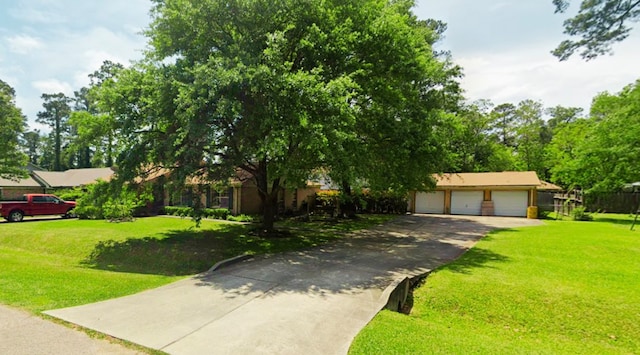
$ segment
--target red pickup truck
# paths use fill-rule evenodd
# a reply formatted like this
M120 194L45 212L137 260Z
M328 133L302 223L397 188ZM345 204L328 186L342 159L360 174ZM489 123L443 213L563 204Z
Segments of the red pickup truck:
M25 194L22 201L0 201L0 215L11 222L18 222L22 221L24 216L56 215L60 215L66 218L73 215L72 210L76 207L76 203L64 201L56 196L48 194Z

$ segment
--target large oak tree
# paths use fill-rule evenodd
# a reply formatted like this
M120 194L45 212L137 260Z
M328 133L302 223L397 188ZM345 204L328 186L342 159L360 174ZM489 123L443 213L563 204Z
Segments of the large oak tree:
M412 1L365 0L338 1L278 0L156 0L152 13L153 21L147 33L151 47L145 60L119 74L117 84L103 91L111 100L123 143L128 145L118 160L120 177L131 179L152 165L170 168L178 182L193 174L209 180L224 180L236 174L236 169L255 180L262 201L265 229L272 229L278 193L285 187L302 185L317 169L323 169L344 185L363 180L375 188L392 188L398 191L410 188L427 189L433 182L430 175L441 167L442 151L436 131L450 100L457 100L456 68L433 52L431 45L439 36L442 24L420 21L411 13Z

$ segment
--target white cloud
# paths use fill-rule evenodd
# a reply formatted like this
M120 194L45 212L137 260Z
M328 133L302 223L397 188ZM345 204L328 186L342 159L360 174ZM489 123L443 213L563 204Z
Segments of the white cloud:
M40 93L45 93L52 94L61 92L68 96L73 95L74 89L69 83L65 82L55 79L49 79L43 80L33 82L32 85L35 89L39 90Z
M22 34L5 38L8 45L10 51L17 54L28 54L34 50L39 49L44 47L43 42L39 39L35 37L28 35Z
M63 23L67 20L58 12L60 4L55 1L49 1L45 0L41 1L33 0L25 3L24 1L13 4L13 7L10 7L8 11L12 17L21 21L38 24L58 24Z
M630 38L616 48L617 53L611 56L606 56L587 62L578 57L565 62L560 62L549 53L550 44L542 43L522 50L476 53L466 57L459 58L455 61L464 68L465 76L462 83L470 100L489 99L498 104L506 102L516 103L526 99L540 100L547 106L561 105L582 107L588 111L593 97L602 91L617 92L640 77L640 68L636 64L636 58L640 57L640 38Z

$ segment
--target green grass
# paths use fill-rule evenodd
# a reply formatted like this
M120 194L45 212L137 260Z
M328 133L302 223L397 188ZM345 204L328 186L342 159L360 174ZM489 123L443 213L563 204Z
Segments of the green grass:
M622 215L600 215L593 222L548 221L542 226L494 232L480 242L460 259L435 271L414 294L414 308L409 316L383 310L358 336L350 349L350 354L487 354L506 353L539 354L640 354L640 235L640 231L628 231L633 217Z
M185 276L205 271L220 260L247 253L256 254L275 253L306 248L325 243L340 237L345 232L367 227L389 219L389 217L367 216L355 221L344 221L333 225L333 228L323 228L318 222L309 224L288 222L289 226L298 227L285 238L262 238L253 233L254 226L207 221L202 221L201 228L196 228L190 219L158 217L137 219L133 222L118 223L84 220L55 220L0 224L0 303L18 307L36 313L45 310L78 305L126 295L169 283Z

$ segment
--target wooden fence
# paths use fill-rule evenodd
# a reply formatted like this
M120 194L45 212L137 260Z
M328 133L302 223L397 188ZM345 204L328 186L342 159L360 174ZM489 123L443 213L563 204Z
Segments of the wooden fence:
M570 215L574 208L580 206L584 206L589 212L614 213L635 214L640 207L640 192L594 193L584 194L580 191L574 191L567 193L558 193L543 191L537 192L538 207L540 211L555 212L566 215Z

